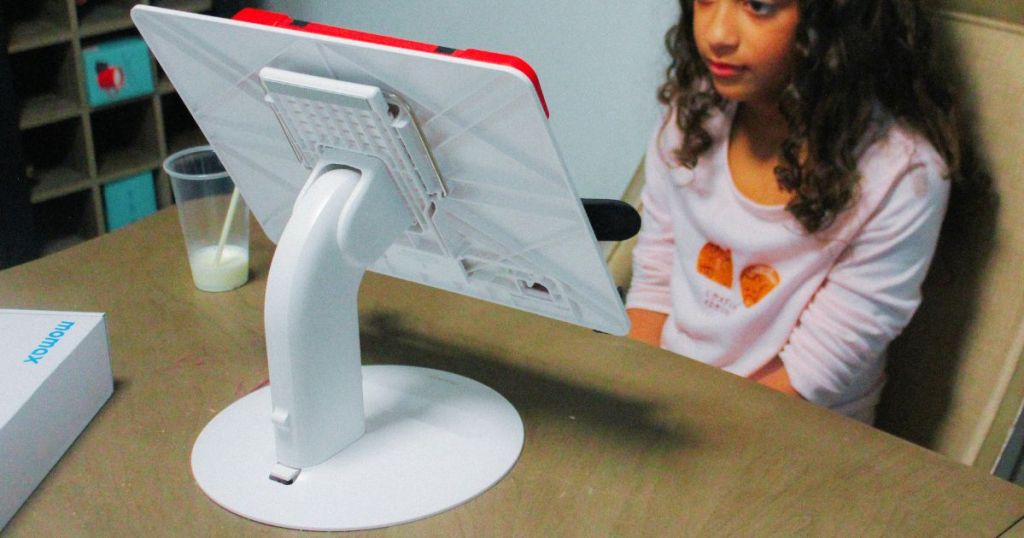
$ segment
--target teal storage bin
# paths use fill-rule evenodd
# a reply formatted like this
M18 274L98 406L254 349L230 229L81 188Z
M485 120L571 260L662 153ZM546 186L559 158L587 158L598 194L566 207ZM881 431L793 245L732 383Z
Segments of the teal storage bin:
M148 49L143 40L139 38L132 37L105 42L85 48L82 52L87 95L90 106L98 106L152 93L154 89L151 65Z
M146 172L115 181L104 185L103 190L107 230L112 231L138 220L156 211L156 199L152 172Z

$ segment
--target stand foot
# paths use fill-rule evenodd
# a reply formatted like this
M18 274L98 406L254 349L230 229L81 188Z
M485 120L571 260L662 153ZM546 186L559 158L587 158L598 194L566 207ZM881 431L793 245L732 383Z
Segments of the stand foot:
M244 517L275 526L311 530L351 530L379 528L421 519L448 510L482 493L502 479L517 461L524 441L523 424L516 410L500 394L476 381L447 372L407 366L367 366L362 368L366 422L365 435L324 463L303 469L289 486L268 477L277 464L270 415L270 388L261 389L235 402L215 417L199 435L192 452L192 472L203 491L221 506Z

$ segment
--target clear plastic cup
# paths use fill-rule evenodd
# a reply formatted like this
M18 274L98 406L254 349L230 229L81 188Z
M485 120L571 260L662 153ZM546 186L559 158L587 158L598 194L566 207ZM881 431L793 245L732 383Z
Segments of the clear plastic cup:
M164 162L164 169L170 177L184 237L194 283L198 289L211 292L227 291L243 285L249 279L249 210L236 190L233 182L211 147L202 146L182 150L168 157Z

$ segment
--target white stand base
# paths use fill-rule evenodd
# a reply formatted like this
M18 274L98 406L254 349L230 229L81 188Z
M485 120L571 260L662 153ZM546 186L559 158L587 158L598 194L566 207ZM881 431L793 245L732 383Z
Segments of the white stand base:
M247 518L275 526L311 530L352 530L378 528L421 519L450 509L480 494L502 479L514 465L523 447L524 429L518 413L502 395L478 382L447 372L407 366L366 366L362 368L367 433L323 464L303 469L292 485L285 485L268 478L276 463L269 386L242 398L217 415L202 431L192 451L192 472L203 491L220 506Z

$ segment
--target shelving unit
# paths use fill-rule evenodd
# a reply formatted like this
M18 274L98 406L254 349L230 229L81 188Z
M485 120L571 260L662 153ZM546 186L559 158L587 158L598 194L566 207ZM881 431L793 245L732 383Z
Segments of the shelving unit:
M137 34L128 13L133 5L141 3L194 12L209 12L213 0L91 0L78 7L75 0L1 0L11 36L8 46L20 109L19 127L24 148L27 174L33 185L31 196L36 227L44 243L44 252L52 252L103 233L106 229L102 186L114 180L152 170L159 208L173 203L168 180L160 168L165 156L185 147L204 144L205 140L173 88L151 56L155 89L152 94L99 107L90 107L86 95L82 51L92 44Z

